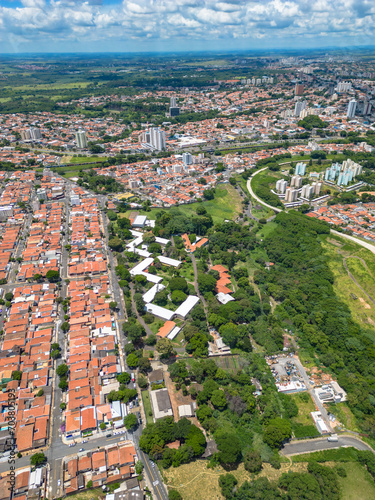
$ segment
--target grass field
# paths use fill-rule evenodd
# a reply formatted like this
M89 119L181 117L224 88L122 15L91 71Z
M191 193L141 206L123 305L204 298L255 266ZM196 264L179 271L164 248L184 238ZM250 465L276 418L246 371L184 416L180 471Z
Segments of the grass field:
M28 85L24 85L13 87L6 86L5 89L11 89L15 91L29 91L52 90L61 90L79 88L85 88L91 84L90 82L68 82L64 83L42 84Z
M66 156L61 159L61 163L63 164L70 163L80 164L81 163L104 162L106 162L108 158L104 157L92 156L80 156L82 157L74 156Z
M372 338L375 338L375 306L357 285L349 276L347 271L344 266L344 258L346 258L346 263L350 272L360 285L371 297L375 299L375 255L368 250L354 243L335 236L331 235L322 238L322 245L325 250L329 260L328 264L334 276L334 289L336 294L342 301L346 303L351 311L353 318L359 325L365 329ZM360 257L367 264L365 265L356 257Z
M150 414L150 411L152 414L152 409L150 400L150 396L148 390L145 390L141 392L143 404L146 417L147 424L152 423L153 423L153 418Z
M305 393L301 394L297 393L290 396L294 401L297 405L299 411L297 416L293 418L293 422L305 425L309 425L314 424L310 413L315 410L315 406L309 394Z
M221 184L216 189L214 200L204 201L201 203L194 203L186 205L181 205L177 207L179 211L185 214L189 217L195 215L197 207L203 205L207 211L212 217L214 224L222 223L225 219L235 220L242 211L242 200L240 195L232 185L228 184ZM161 207L159 208L153 208L148 212L140 210L139 213L142 215L146 215L150 219L156 219L156 214L163 210L169 210ZM127 212L118 216L129 217L130 211Z
M375 498L375 484L370 474L358 463L349 462L349 463L342 464L348 474L346 478L338 477L342 495L342 500L366 500Z

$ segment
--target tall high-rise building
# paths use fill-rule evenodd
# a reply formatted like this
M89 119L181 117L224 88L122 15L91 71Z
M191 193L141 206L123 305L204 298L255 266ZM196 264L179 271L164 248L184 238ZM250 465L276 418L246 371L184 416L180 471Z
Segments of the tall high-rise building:
M291 187L293 187L300 188L302 185L302 177L301 177L298 175L293 175L291 179Z
M276 190L282 194L284 194L286 192L287 186L287 181L283 180L284 179L279 179L276 183Z
M307 102L305 101L297 101L295 105L294 114L297 117L299 117L301 112L306 109L307 105Z
M304 176L306 172L306 164L302 162L298 162L295 168L295 175L298 176Z
M152 147L159 151L164 150L165 148L165 132L158 127L155 127L150 129L150 143Z
M295 88L295 96L302 96L304 91L304 85L302 84L296 83Z
M351 90L352 84L349 82L339 82L337 85L336 90L337 88L337 92L346 92L350 90Z
M30 128L30 136L31 140L36 141L41 139L42 137L41 133L39 128L35 127L31 127L33 128Z
M170 117L177 116L179 115L180 111L179 107L177 105L177 101L175 96L172 96L170 100L169 115Z
M371 102L367 101L364 101L363 106L363 115L365 116L371 113L371 109L372 105Z
M314 187L308 184L307 184L302 187L301 196L303 198L305 198L310 199L312 195L314 192Z
M353 118L355 115L357 104L356 100L354 99L353 99L349 101L347 111L347 117L349 118Z
M21 130L21 140L24 141L30 140L31 138L30 130Z
M285 200L288 204L297 200L298 192L298 190L288 187L286 190L285 196Z
M81 129L80 129L75 133L77 147L80 149L83 149L87 147L87 139L85 131Z
M193 163L193 159L191 153L190 153L187 152L182 154L182 158L183 162L185 165L189 165Z

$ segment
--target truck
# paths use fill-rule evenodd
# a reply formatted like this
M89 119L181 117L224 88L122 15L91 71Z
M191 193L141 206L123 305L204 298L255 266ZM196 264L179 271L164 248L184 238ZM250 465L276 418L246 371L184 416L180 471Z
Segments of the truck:
M327 441L332 442L338 442L338 438L337 434L330 434L332 435L328 436Z

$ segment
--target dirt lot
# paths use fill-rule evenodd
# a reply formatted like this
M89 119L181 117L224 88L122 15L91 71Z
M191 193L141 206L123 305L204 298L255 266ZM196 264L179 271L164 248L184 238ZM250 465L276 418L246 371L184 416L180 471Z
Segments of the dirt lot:
M220 475L227 472L220 466L210 469L207 468L207 461L201 460L192 463L183 465L176 469L172 468L165 471L164 474L168 487L175 487L181 494L185 500L223 500L218 482ZM299 463L291 465L290 463L282 463L279 470L274 469L268 464L264 464L264 467L260 474L256 476L245 471L242 463L237 470L231 472L238 480L240 485L246 480L257 477L267 476L269 480L278 480L281 474L290 470L294 472L301 472L307 470L307 463Z
M164 377L166 386L168 390L171 401L175 421L179 420L178 406L186 404L190 404L193 400L190 395L186 396L183 396L182 391L175 391L175 385L172 381L168 372L164 370ZM198 420L194 418L189 419L196 425L200 426ZM196 385L197 389L199 390L202 388Z

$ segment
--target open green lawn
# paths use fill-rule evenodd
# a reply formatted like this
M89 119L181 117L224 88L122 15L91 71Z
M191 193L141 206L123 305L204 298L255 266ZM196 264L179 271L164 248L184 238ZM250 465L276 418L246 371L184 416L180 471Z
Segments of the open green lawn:
M85 88L91 84L91 82L68 82L64 83L40 84L26 85L22 85L14 87L3 87L6 89L11 89L15 91L28 91L51 90L61 90L77 88Z
M104 494L101 488L96 488L94 489L89 489L75 495L70 495L69 498L73 500L101 500L105 498L105 492Z
M146 417L147 424L152 423L153 423L152 410L150 399L149 390L145 390L141 392L142 396L143 406L144 404L144 409Z
M82 157L76 156L71 156L69 157L63 157L61 161L62 164L69 163L81 164L82 163L102 162L106 162L107 158L106 157L92 156L80 156Z
M222 223L225 220L235 220L242 211L242 198L235 188L229 184L223 184L217 186L214 199L200 203L195 203L183 205L176 207L179 211L186 214L186 216L195 216L197 207L203 205L212 217L214 224ZM161 207L159 208L153 208L149 211L139 210L139 214L146 215L151 220L156 218L157 214L164 210L169 210ZM119 214L120 217L129 217L130 211L123 214Z

